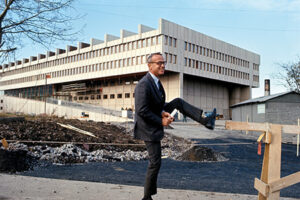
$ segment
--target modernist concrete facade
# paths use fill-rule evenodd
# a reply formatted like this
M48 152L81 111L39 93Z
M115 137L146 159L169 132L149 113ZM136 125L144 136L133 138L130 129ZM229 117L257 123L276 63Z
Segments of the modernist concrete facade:
M165 76L161 79L166 91L167 101L177 97L183 98L189 102L206 110L210 110L214 107L228 119L231 115L229 106L251 98L251 88L259 86L259 74L260 56L257 54L208 36L198 32L160 18L158 29L151 28L143 25L138 25L138 32L134 33L126 30L121 30L119 37L107 34L104 36L104 40L91 39L89 44L80 42L77 46L68 46L64 49L58 49L54 52L48 52L6 64L0 65L0 91L4 91L5 95L36 99L45 96L50 96L60 99L95 104L101 106L118 110L129 108L134 109L134 88L138 81L147 71L146 58L150 53L161 52L167 61L166 72Z
M292 124L296 125L297 121L300 117L300 94L295 92L286 92L262 97L249 100L242 102L232 106L232 119L235 121L247 121L247 116L249 121L250 122L259 122L263 123L266 122L280 124Z

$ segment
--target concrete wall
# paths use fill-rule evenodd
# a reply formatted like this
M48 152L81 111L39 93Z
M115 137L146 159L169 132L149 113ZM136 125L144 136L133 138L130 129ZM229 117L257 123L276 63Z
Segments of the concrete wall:
M300 95L298 94L289 94L285 95L269 101L266 105L266 115L267 121L271 123L286 124L292 124L296 125L297 121L300 117Z
M180 82L179 73L167 73L160 79L165 90L166 96L166 102L168 102L174 99L175 98L180 97L180 92L179 88Z
M46 111L47 115L52 115L60 117L63 117L71 119L84 119L88 120L108 122L115 121L119 122L132 121L131 119L119 117L93 112L87 112L84 110L69 107L52 104L47 103L46 106ZM4 107L3 111L5 112L12 113L19 113L39 115L45 113L45 104L44 102L27 99L23 99L15 97L4 96ZM85 112L89 114L89 118L81 118L82 111L83 112Z
M202 79L198 77L186 76L184 76L183 93L183 98L188 102L204 110L205 111L210 111L214 108L216 108L218 113L223 115L225 119L229 119L229 95L228 88L227 88L221 84L212 82L205 79Z
M232 120L235 121L247 121L247 118L248 116L249 122L265 122L265 113L258 113L258 111L257 104L251 104L247 105L236 107L232 109Z

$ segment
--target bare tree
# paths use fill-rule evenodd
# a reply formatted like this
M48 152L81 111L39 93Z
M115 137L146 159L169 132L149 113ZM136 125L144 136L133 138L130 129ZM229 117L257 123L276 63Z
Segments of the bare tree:
M79 32L74 31L71 23L75 20L79 18L79 15L75 16L70 10L72 5L75 0L0 0L0 63L12 56L14 56L16 51L23 46L26 39L30 40L45 47L49 47L59 40L69 41L76 38L72 38Z
M275 78L282 82L283 85L288 89L292 91L300 92L300 57L298 57L298 61L291 63L278 64L279 66L283 71L280 71L277 75L276 73Z

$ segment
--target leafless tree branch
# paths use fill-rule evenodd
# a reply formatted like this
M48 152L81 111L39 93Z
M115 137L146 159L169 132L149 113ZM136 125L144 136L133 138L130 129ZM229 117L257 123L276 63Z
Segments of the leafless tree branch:
M35 43L49 48L54 42L61 41L74 41L76 36L81 30L75 31L74 30L71 23L83 17L80 15L73 15L72 4L77 0L2 0L4 3L0 2L0 63L11 55L13 56L18 49L24 45L24 40L29 39Z
M290 63L283 63L277 64L282 71L278 72L278 73L273 75L274 78L276 79L284 86L288 89L292 91L300 92L300 57L298 57L298 61Z

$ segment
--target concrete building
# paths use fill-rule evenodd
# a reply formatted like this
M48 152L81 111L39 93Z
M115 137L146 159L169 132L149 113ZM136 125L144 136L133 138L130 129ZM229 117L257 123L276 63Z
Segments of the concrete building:
M300 118L300 94L295 92L283 92L285 93L280 93L272 95L265 96L253 99L248 100L231 106L232 110L232 119L235 121L247 121L247 116L250 122L266 122L280 124L297 124L297 120Z
M79 42L77 46L68 46L64 49L57 49L53 52L49 51L44 54L40 54L5 64L0 65L0 91L4 91L5 95L23 98L42 99L46 96L64 100L93 104L104 107L119 110L129 108L134 109L134 88L138 81L147 71L146 58L150 53L161 52L167 61L166 74L162 79L162 83L166 91L167 101L180 97L195 105L207 110L216 107L219 113L227 119L231 117L230 106L251 98L251 88L259 86L259 74L260 56L257 54L198 32L160 18L158 28L154 29L140 24L136 33L121 29L120 36L106 34L103 40L91 39L90 43Z

